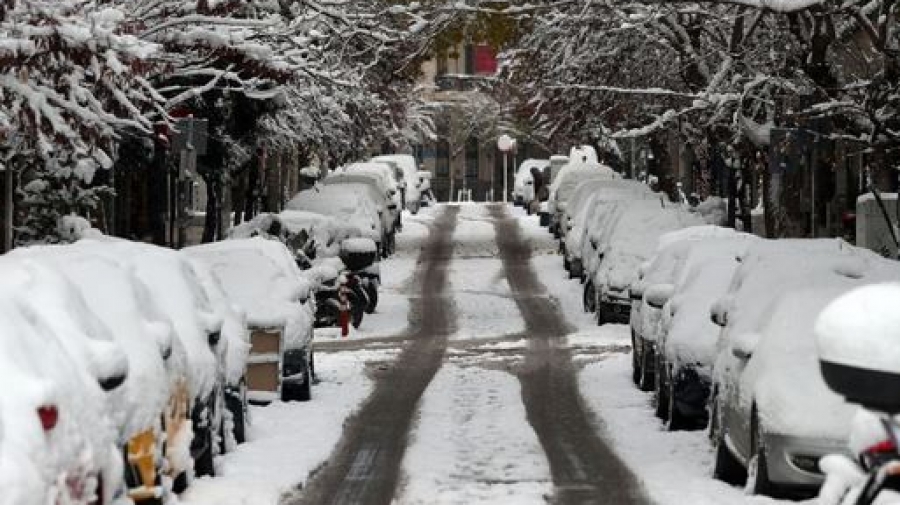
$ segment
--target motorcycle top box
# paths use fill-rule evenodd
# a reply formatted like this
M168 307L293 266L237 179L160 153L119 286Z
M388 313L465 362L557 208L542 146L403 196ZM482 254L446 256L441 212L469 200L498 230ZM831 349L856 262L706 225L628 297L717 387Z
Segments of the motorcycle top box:
M900 297L900 284L892 283L865 286L851 291L835 300L824 309L816 324L817 345L822 374L827 386L850 401L869 409L894 414L900 413L900 312L897 308Z
M377 244L373 240L366 238L352 238L344 240L341 244L340 258L348 269L355 272L363 270L374 264L378 256Z

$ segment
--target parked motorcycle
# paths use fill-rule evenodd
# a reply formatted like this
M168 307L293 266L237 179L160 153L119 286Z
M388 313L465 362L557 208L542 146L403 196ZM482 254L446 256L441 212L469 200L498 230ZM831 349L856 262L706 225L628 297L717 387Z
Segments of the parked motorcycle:
M849 440L849 455L837 454L827 456L820 461L820 467L827 476L818 496L821 505L869 505L873 503L900 503L900 397L900 316L896 310L900 297L900 283L864 286L836 299L821 314L816 325L817 344L822 374L828 386L850 402L862 406L852 423Z

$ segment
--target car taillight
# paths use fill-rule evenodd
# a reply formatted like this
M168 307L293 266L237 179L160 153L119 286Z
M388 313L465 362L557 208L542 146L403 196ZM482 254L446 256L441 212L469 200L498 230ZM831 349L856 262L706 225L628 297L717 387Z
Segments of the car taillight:
M57 407L54 405L45 405L38 408L37 412L43 428L46 432L52 430L57 424L59 415Z
M878 455L881 454L894 453L897 451L897 447L893 440L889 439L882 441L867 448L864 452L868 454Z

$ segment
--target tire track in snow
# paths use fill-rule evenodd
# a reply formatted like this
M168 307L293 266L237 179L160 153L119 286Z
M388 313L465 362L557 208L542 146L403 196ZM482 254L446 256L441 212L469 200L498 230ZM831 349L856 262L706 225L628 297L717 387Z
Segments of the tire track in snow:
M509 216L504 206L496 205L490 208L495 221L497 242L506 275L526 324L529 346L525 363L519 375L528 418L540 441L549 460L555 488L553 502L560 504L610 504L625 505L649 503L637 478L622 462L608 443L597 435L579 391L575 367L572 362L570 351L562 347L571 328L538 279L531 265L531 248L524 240L516 218Z
M410 314L410 342L388 371L378 379L373 392L362 407L345 425L343 438L327 464L312 476L306 489L283 501L281 505L366 504L388 505L393 499L407 442L407 436L420 398L440 367L455 320L451 300L447 295L447 270L453 251L452 238L459 208L445 207L443 212L432 225L429 239L420 256L420 298Z

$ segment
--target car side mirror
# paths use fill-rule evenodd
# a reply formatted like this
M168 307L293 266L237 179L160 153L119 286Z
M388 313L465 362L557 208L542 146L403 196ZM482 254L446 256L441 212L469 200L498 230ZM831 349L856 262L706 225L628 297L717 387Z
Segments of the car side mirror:
M97 380L102 390L108 392L116 389L122 385L127 377L127 373L122 372L107 377L103 377Z
M630 287L629 291L629 295L632 300L637 301L642 301L646 286L640 282L636 282Z
M747 360L751 358L755 350L760 339L760 335L754 332L750 332L739 335L732 344L732 352L735 357L742 360Z
M715 303L714 303L710 310L710 319L712 323L718 326L722 327L726 326L727 322L727 310L724 303L721 300Z
M674 286L671 284L657 284L646 289L645 298L649 306L660 310L672 296L674 292Z

